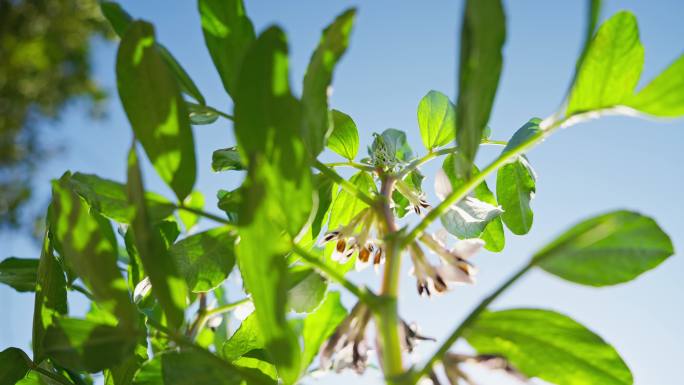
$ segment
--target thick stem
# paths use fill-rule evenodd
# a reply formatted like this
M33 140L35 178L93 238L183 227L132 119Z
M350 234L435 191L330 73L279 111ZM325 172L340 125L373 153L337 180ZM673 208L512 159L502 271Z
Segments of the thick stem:
M381 308L375 312L376 318L377 333L379 337L379 344L378 351L387 383L392 383L403 374L402 353L399 331L399 321L397 301L399 287L401 264L401 250L397 236L397 228L390 205L392 193L396 179L391 176L384 176L382 180L381 193L382 198L379 209L382 213L385 224L385 266L381 288L380 296L383 300Z
M512 276L491 294L482 301L448 337L439 348L427 362L414 378L414 382L419 380L420 378L429 374L434 364L441 360L443 356L447 353L451 346L460 338L463 333L479 316L484 310L506 290L534 266L534 261L531 261Z

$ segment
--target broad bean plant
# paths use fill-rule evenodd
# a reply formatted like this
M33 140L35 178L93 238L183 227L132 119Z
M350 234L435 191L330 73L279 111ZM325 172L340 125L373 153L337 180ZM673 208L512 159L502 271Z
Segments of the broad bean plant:
M526 153L559 130L610 114L672 118L684 115L684 55L637 90L645 58L635 15L623 10L600 22L600 1L589 1L585 40L566 94L559 97L559 110L545 118L530 117L507 142L490 139L489 119L502 67L507 24L501 0L465 0L461 23L457 97L453 103L445 93L429 90L417 106L417 122L423 149L407 141L406 133L392 128L373 135L366 153L359 151L359 132L352 117L329 104L334 68L349 47L357 10L345 10L323 31L304 76L301 96L293 95L289 81L287 36L279 26L270 26L257 34L241 0L198 0L198 7L206 46L231 103L232 113L211 107L183 67L156 37L152 23L133 18L114 2L102 1L101 9L120 39L116 61L117 91L132 130L126 180L119 182L69 170L53 183L40 258L8 258L0 263L0 281L19 291L35 292L31 353L12 347L0 352L0 384L89 384L101 377L106 385L296 384L312 375L378 369L387 384L475 384L464 365L483 365L526 381L534 377L558 385L632 385L633 375L616 350L588 328L556 311L530 308L491 310L489 306L530 271L537 268L575 284L599 287L624 283L657 266L674 253L671 239L650 216L623 210L604 213L576 224L531 256L526 264L472 310L444 341L434 341L435 353L411 365L407 359L417 344L430 339L398 314L400 284L414 285L418 296L440 295L456 286L475 284L477 270L472 257L482 249L503 252L506 232L525 235L532 227L536 175ZM213 151L212 169L240 182L238 189L210 192L211 200L195 189L197 166L192 126L212 123L221 118L237 140ZM144 156L175 195L172 199L145 189L141 166ZM354 283L353 269L377 268L379 281L372 288ZM67 296L86 296L91 308L84 316L69 315ZM237 301L227 302L224 282L231 273L241 278L242 290ZM501 152L487 165L473 163L480 146L498 146ZM442 162L438 175L425 179L420 167L432 161ZM439 200L431 202L424 192L426 184L433 184ZM338 172L342 166L355 169L348 180ZM337 162L326 163L318 158L327 151L326 159L339 155ZM411 266L412 277L401 274L402 264ZM457 341L465 341L472 349L455 349ZM496 189L490 189L486 178L496 176ZM193 231L201 219L209 230Z

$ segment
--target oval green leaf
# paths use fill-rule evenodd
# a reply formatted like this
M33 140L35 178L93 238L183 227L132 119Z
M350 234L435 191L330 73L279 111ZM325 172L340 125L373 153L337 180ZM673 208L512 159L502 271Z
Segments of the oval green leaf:
M519 156L516 160L503 166L498 170L496 186L498 203L502 206L504 211L501 216L503 221L506 225L514 234L521 235L527 234L531 228L533 221L533 212L530 206L530 202L534 196L536 189L536 176L527 159L523 156Z
M333 131L328 139L327 146L333 151L343 157L351 161L355 158L358 153L359 143L359 136L357 126L350 116L338 110L332 110Z
M456 130L455 107L446 95L437 91L431 90L420 101L417 112L418 116L418 123L422 140L428 151L455 141Z

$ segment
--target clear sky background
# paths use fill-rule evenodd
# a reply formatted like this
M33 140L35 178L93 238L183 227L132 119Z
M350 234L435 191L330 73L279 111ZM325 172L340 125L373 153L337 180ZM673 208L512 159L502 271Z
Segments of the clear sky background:
M418 322L424 333L442 339L485 294L526 261L533 252L577 221L612 209L627 208L653 216L672 237L676 250L684 250L684 210L681 200L684 183L684 121L653 121L610 117L558 132L528 155L538 175L534 225L529 235L519 238L508 233L506 250L501 254L482 253L474 260L480 270L479 283L430 300L417 297L414 281L407 276L402 286L400 308L403 318ZM350 49L336 70L332 106L351 115L359 126L363 149L372 135L389 127L405 130L417 154L424 153L417 128L416 107L421 97L431 89L442 91L454 99L458 40L462 1L320 1L247 0L247 9L258 31L275 22L288 32L291 54L291 79L296 92L300 93L303 73L323 27L350 5L358 5L359 13ZM637 385L673 385L681 382L681 365L684 359L684 303L684 256L677 254L655 270L628 284L596 290L569 283L535 270L494 304L494 308L535 307L559 310L588 326L615 346L632 369ZM555 111L569 82L583 35L585 1L506 1L508 32L502 78L490 124L493 138L504 140L532 116L545 117ZM66 151L43 165L36 179L36 208L49 200L49 180L60 176L66 170L88 172L121 181L125 180L125 157L131 134L116 93L114 70L116 43L97 42L94 54L96 78L111 92L107 120L93 122L84 117L84 105L74 104L61 121L44 128L45 141L66 147ZM129 0L121 3L134 16L150 20L156 25L158 38L169 48L189 72L212 105L228 111L233 110L205 48L195 1ZM605 1L604 18L623 8L635 11L647 55L642 84L684 52L684 2L674 0L635 1ZM199 175L197 187L208 197L208 210L215 211L215 190L237 186L241 174L211 173L211 151L234 144L230 123L221 119L213 125L195 127ZM33 297L0 286L0 350L11 345L29 349ZM21 233L4 232L0 234L1 256L38 257L38 246ZM352 380L360 384L380 384L378 373L370 372L360 380L351 374L334 380L329 377L319 383L343 383ZM149 167L145 168L149 188L172 196ZM430 199L435 203L432 182L438 161L423 168ZM371 272L351 274L352 279L374 285L380 279ZM499 150L483 149L478 159L482 164L495 156ZM496 376L482 380L483 385L515 383ZM426 355L435 347L427 343L419 350ZM82 312L83 302L74 300L72 309Z

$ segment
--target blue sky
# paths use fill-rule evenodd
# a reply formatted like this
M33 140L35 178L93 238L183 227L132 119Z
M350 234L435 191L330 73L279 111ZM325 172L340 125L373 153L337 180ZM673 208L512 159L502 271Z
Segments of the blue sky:
M529 153L529 158L539 177L534 201L535 223L529 235L520 238L507 233L507 249L501 254L482 253L475 261L480 271L478 284L429 301L418 297L412 280L406 277L402 288L400 308L404 319L417 321L425 334L443 338L482 297L525 261L536 250L572 224L588 216L623 207L653 216L673 239L676 250L684 250L684 209L682 204L684 121L653 121L611 117L562 130ZM332 106L351 115L360 129L362 147L368 144L372 133L391 127L406 130L416 152L423 153L417 127L416 108L421 97L431 89L442 91L454 99L459 25L462 1L307 1L248 0L246 7L258 31L275 22L288 32L291 55L291 81L297 94L310 55L319 38L321 29L346 8L357 4L359 14L351 45L335 75ZM615 346L632 369L637 385L675 384L684 355L684 334L681 329L684 312L684 261L678 254L632 283L597 290L574 285L535 270L494 304L494 308L537 307L562 311L588 326ZM585 14L584 1L506 1L508 30L503 73L490 124L493 138L504 140L532 116L545 117L555 111L569 82L581 40ZM46 141L67 147L65 152L43 165L36 181L37 206L48 200L49 180L68 170L96 173L112 179L124 180L126 152L131 133L117 97L114 73L115 43L96 42L94 75L111 93L106 120L94 122L85 118L83 106L75 103L60 122L45 128ZM194 1L121 1L131 14L154 22L159 39L175 54L214 107L230 111L231 106L205 48ZM684 51L683 1L605 1L604 18L623 8L636 13L647 55L642 84ZM212 197L219 188L232 188L240 182L238 174L215 174L210 171L211 150L234 144L230 123L221 120L214 125L195 127L199 174L198 187L209 199L208 209L214 210ZM33 297L1 287L0 349L11 345L29 347ZM38 257L36 245L19 233L0 233L1 257ZM172 196L149 167L145 168L149 188ZM431 185L438 161L423 168L431 201L435 201ZM352 279L374 285L378 278L372 272L351 275ZM483 149L478 159L481 164L496 155L495 149ZM380 383L377 375L371 372L357 383ZM488 378L483 384L507 384L502 378ZM78 299L72 308L78 311L84 307ZM426 345L420 351L429 352L434 346Z

